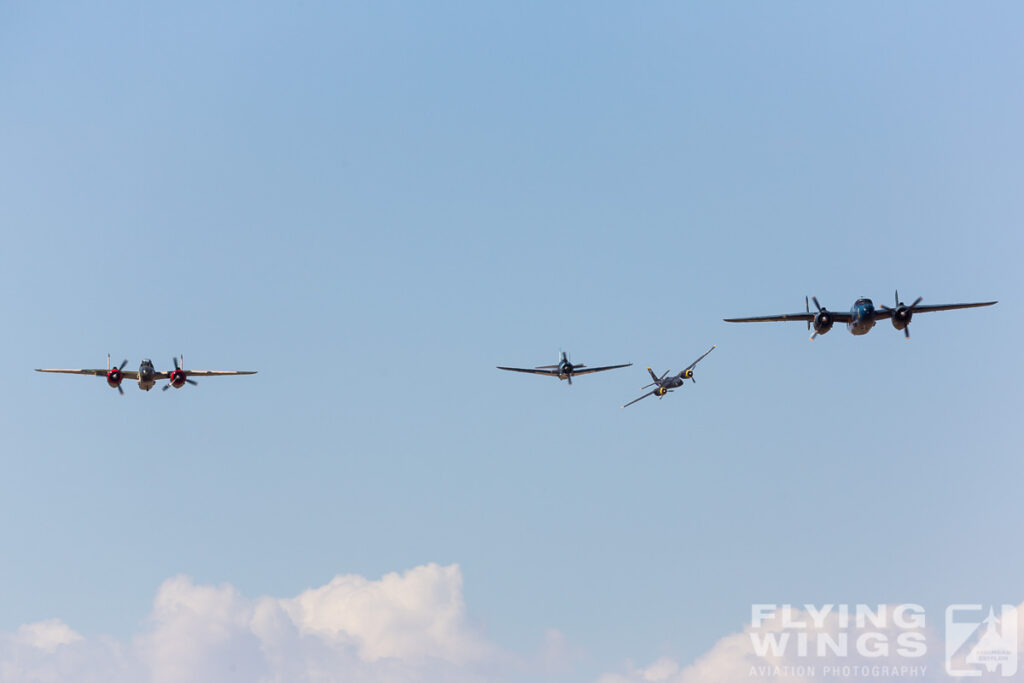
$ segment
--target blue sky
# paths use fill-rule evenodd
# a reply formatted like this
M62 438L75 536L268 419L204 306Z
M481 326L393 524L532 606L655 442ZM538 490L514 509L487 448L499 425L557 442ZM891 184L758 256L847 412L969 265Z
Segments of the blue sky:
M788 5L392 3L186 4L25 4L0 6L0 194L5 376L0 393L0 586L0 631L55 617L82 634L128 638L142 629L159 585L178 573L253 595L293 596L343 573L375 578L430 563L460 566L468 615L490 642L516 653L533 652L552 627L583 653L566 676L581 680L663 656L689 663L748 620L751 602L919 602L936 611L957 600L1021 602L1020 510L1021 289L1024 63L1019 41L1022 10L1013 4ZM731 326L722 317L799 311L807 293L842 311L861 295L889 304L895 290L930 303L1000 299L996 308L915 317L910 343L885 323L859 339L838 328L812 344L802 324ZM163 367L182 352L188 367L260 370L256 377L206 380L177 392L118 395L100 380L36 375L34 367L103 367L106 352L135 366L147 356ZM561 347L586 364L633 362L634 367L565 383L498 372L493 366L552 363ZM645 365L677 371L717 343L684 391L619 410L646 382Z

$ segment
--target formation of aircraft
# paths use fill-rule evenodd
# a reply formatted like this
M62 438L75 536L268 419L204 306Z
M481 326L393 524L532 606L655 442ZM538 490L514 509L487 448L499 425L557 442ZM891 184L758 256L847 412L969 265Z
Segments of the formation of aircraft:
M698 363L715 349L717 345L713 345L709 350L702 355L678 374L666 378L670 370L666 370L659 378L649 366L647 369L653 381L651 384L646 385L641 389L645 389L652 386L657 386L654 390L631 401L620 407L624 408L645 398L652 395L658 396L659 400L676 389L683 386L686 379L689 379L695 383L695 379L693 375L693 369Z
M881 305L876 309L871 299L862 298L856 300L849 312L833 312L822 306L816 297L805 297L805 311L789 314L723 319L729 323L784 321L805 321L808 329L814 328L811 340L830 331L836 322L846 323L849 333L858 336L868 333L879 320L888 320L909 339L909 324L915 314L939 311L992 306L998 301L932 305L921 305L923 298L918 296L910 306L901 301L897 290L894 297L895 307ZM192 377L204 377L257 374L254 371L193 370L184 368L183 357L172 359L174 370L157 371L149 358L141 361L138 371L124 371L128 361L124 360L119 366L112 366L108 353L106 369L37 369L38 372L103 376L110 387L115 388L124 396L122 382L126 379L137 381L140 390L149 391L161 380L168 381L161 389L180 388L186 384L197 385ZM632 366L628 363L590 368L583 364L572 364L567 352L561 351L557 364L524 368L496 366L501 370L548 376L567 381L571 386L573 377ZM622 409L652 395L661 398L684 385L686 378L694 382L693 371L696 365L715 349L715 345L679 373L670 377L668 369L658 377L649 366L647 369L653 382L642 388L656 387L653 390L623 405ZM817 311L812 313L809 308L812 300Z
M520 368L497 366L497 369L556 377L560 380L567 380L569 385L572 385L572 377L576 375L583 375L631 366L632 363L592 368L588 368L583 364L574 364L569 360L567 352L561 351L558 363L554 365L538 366L534 368Z
M36 369L40 372L105 376L107 383L111 388L115 388L124 396L124 391L121 385L124 379L137 380L140 390L149 391L154 387L157 381L168 380L167 384L162 387L163 392L172 387L181 388L187 383L193 385L197 384L191 377L203 377L256 374L256 371L231 371L189 370L183 368L183 355L179 366L179 358L173 358L174 371L156 371L152 361L148 359L142 360L138 371L124 371L128 361L124 360L120 366L111 366L110 357L108 353L106 369Z
M816 337L828 333L836 322L846 323L848 331L855 336L863 335L869 332L879 320L889 319L895 329L904 331L905 337L909 339L909 324L914 314L938 311L981 307L994 305L997 301L958 304L920 305L923 298L919 296L909 307L901 301L896 290L894 308L883 305L876 309L871 299L863 298L856 300L849 312L833 312L820 305L816 297L811 297L817 310L816 314L809 311L809 301L805 296L805 313L798 313L740 318L723 319L727 322L807 321L808 331L813 327L815 332L809 338L813 341Z
M745 322L800 321L806 322L808 330L814 329L811 340L830 331L836 322L845 323L849 332L856 336L867 334L879 320L890 320L894 328L904 332L905 338L910 339L909 324L915 314L939 311L982 307L994 305L998 301L931 305L922 305L923 297L919 297L909 305L902 302L896 290L893 308L882 304L876 309L871 299L863 297L856 300L849 312L833 312L822 306L816 297L805 297L805 311L796 313L738 318L725 318L724 322L737 323ZM573 376L626 367L632 363L592 368L570 362L567 353L561 351L558 364L525 368L496 366L502 370L544 375L566 380L571 385ZM641 388L656 387L649 392L620 407L624 408L652 395L661 398L684 385L687 378L694 382L693 370L696 365L715 349L714 344L710 349L679 373L670 377L668 369L658 377L649 366L647 369L653 382ZM817 311L812 313L809 308L812 300Z

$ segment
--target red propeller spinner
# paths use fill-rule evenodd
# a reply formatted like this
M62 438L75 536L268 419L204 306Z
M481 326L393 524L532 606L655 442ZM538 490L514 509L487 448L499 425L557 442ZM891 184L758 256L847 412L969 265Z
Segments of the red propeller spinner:
M169 383L162 388L162 391L165 391L171 387L180 388L186 384L197 385L195 381L188 378L186 373L183 369L183 355L181 358L181 366L177 357L172 359L175 369L169 374Z
M125 359L119 367L111 367L110 362L110 356L108 353L108 371L106 375L106 381L111 388L116 388L122 396L124 393L124 389L120 386L123 380L123 369L129 360Z

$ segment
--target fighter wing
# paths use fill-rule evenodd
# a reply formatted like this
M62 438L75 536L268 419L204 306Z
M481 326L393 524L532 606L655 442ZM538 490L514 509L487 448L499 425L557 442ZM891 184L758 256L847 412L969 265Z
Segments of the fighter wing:
M532 369L495 366L499 369L510 371L513 371L525 373L551 376L556 377L558 376L558 370L553 370L537 368Z
M809 322L814 320L815 314L805 312L798 313L753 317L726 319L723 321L736 323L743 322L792 321L802 321ZM851 319L851 313L836 312L829 310L828 313L835 322L849 322Z
M657 389L650 392L639 397L620 407L624 408L645 398L656 393Z
M912 308L913 314L938 311L962 309L989 306L996 304L997 300L988 302L935 305L917 305ZM885 310L876 310L875 315L875 319L887 319L892 317L892 313L894 309L889 309Z
M583 375L603 371L631 366L633 363L619 365L607 366L593 368L589 368L582 370L574 370L572 374L575 375ZM575 366L579 368L583 366Z

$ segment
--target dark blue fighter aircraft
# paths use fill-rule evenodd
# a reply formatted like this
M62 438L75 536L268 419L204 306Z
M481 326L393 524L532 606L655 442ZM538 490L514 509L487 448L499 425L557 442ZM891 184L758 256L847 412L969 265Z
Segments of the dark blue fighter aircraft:
M920 305L923 297L919 297L909 306L900 301L897 290L894 309L882 304L877 310L869 298L861 298L856 301L848 313L830 311L820 305L816 297L810 297L817 309L817 313L810 313L808 300L805 296L805 313L799 313L743 318L723 319L727 322L805 321L809 330L813 327L812 341L819 335L827 334L835 322L846 323L848 329L852 335L864 335L872 329L878 320L889 319L896 330L903 330L906 338L909 339L909 324L914 314L938 311L970 308L994 305L997 301L955 304L933 305Z
M521 368L496 366L502 370L555 377L561 380L567 380L569 385L572 385L572 377L576 375L582 375L630 366L632 363L592 368L588 368L583 364L574 364L569 361L567 352L563 351L559 353L559 361L556 365L538 366L534 368Z

